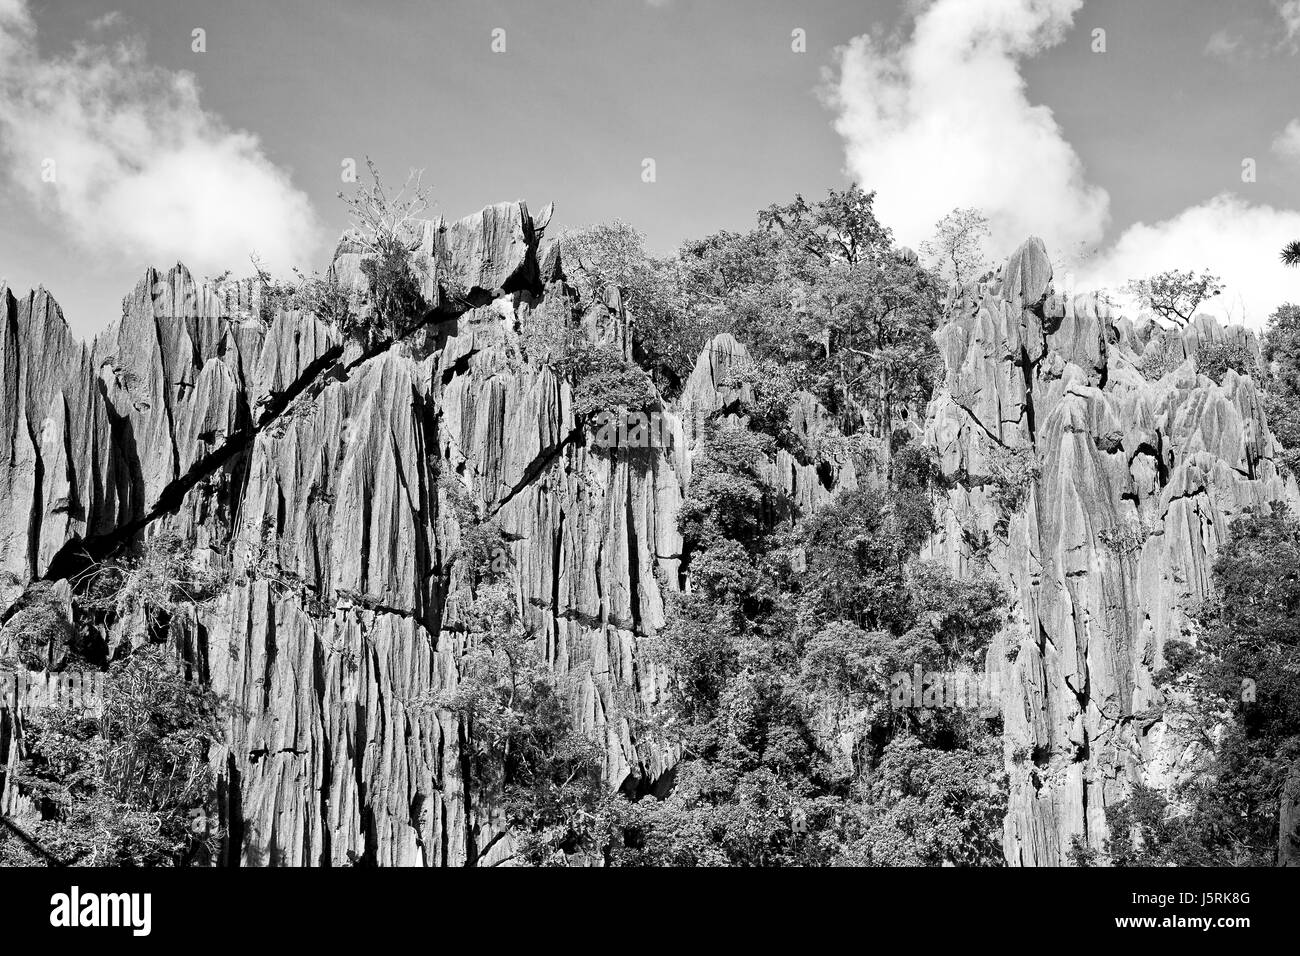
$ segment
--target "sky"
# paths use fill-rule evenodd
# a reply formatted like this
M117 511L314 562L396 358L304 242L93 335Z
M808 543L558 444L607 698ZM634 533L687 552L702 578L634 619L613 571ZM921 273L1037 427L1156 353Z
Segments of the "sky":
M666 255L685 239L753 226L756 210L801 193L812 199L854 181L877 191L877 211L901 242L917 247L952 207L979 207L992 223L991 254L1001 258L1030 233L1040 235L1079 287L1111 286L1167 268L1212 269L1229 284L1210 310L1259 326L1278 303L1300 299L1300 271L1281 268L1277 253L1300 229L1300 0L592 0L392 0L388 2L127 0L0 0L0 277L19 291L42 284L56 296L76 334L88 339L114 319L143 270L183 261L198 276L248 272L252 252L276 271L324 269L347 216L337 196L347 164L371 157L390 182L420 167L441 212L455 218L498 200L526 199L534 211L554 200L553 230L618 218L645 232L650 250Z

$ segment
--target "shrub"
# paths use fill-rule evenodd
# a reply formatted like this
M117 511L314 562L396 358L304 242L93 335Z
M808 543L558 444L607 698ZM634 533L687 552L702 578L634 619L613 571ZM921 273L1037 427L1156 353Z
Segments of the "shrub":
M761 464L774 447L771 437L751 431L742 424L710 422L705 430L703 455L692 469L692 475L679 515L679 528L689 543L706 545L721 536L744 542L752 540L762 530L764 510L772 496L761 480Z
M1001 842L1002 821L1007 807L1008 779L1003 767L1000 741L988 734L970 749L938 750L927 747L913 737L899 737L889 744L869 786L869 810L865 815L865 833L846 850L847 861L856 865L887 866L1004 866Z
M1181 365L1184 360L1181 348L1176 342L1170 342L1160 339L1154 347L1149 344L1140 359L1137 367L1145 379L1153 382L1158 381Z
M339 284L333 273L324 276L314 273L309 276L294 269L299 281L290 303L290 307L313 315L342 329L348 328L353 319L350 293Z
M66 604L58 600L52 592L53 586L47 582L37 582L27 589L12 606L9 618L0 630L0 657L12 659L24 668L34 670L47 668L63 663L62 659L76 639L76 634L68 617Z
M990 497L999 511L995 526L1004 531L1011 516L1020 508L1030 489L1037 481L1041 473L1041 467L1034 449L1030 445L1011 448L996 445L989 457L989 473L988 480Z
M1300 306L1288 304L1282 306L1270 317L1263 341L1262 357L1266 368L1265 385L1265 406L1270 428L1286 450L1283 455L1283 464L1294 474L1300 476Z
M1152 531L1144 519L1125 520L1113 528L1098 529L1097 538L1107 549L1120 556L1128 556L1141 552Z
M78 593L76 601L80 608L122 619L139 612L148 634L159 640L165 636L172 617L187 608L193 608L211 601L229 585L228 575L198 558L192 546L174 532L161 532L132 551L126 551L93 565L73 580Z
M572 312L569 296L548 293L541 304L526 311L520 319L520 348L524 359L537 365L558 365L565 361L573 333L571 320Z
M573 414L578 421L587 422L602 414L612 414L621 409L625 411L648 411L659 407L658 395L650 379L643 370L628 360L616 349L582 339L571 344L556 365L556 371L571 381L573 386Z
M209 751L220 742L220 704L211 690L186 681L174 662L158 646L148 646L114 665L106 675L102 716L96 716L70 708L50 708L29 718L28 758L19 784L42 798L47 817L35 835L56 856L68 863L102 866L176 865L197 853L211 855L215 833L192 826L193 817L206 818L213 785Z
M817 632L802 649L800 682L813 699L824 699L834 703L842 702L852 707L863 707L870 699L882 700L887 692L887 671L879 648L880 637L866 632L849 622L834 621Z
M790 370L784 363L767 358L754 359L746 357L734 362L728 376L719 383L724 388L747 389L748 399L739 410L749 418L749 427L775 439L778 446L790 449L797 445L797 438L791 425L791 412L796 390Z
M1242 375L1257 375L1257 361L1250 349L1240 340L1207 343L1197 351L1196 360L1198 371L1220 385L1229 368Z
M931 630L945 657L945 666L952 668L962 665L980 666L985 651L1002 625L1007 600L1000 584L991 575L965 579L956 577L947 567L936 563L918 562L910 570L908 585L913 614L919 623L915 626Z
M459 539L458 547L448 560L463 561L468 567L468 580L472 586L497 580L509 570L511 563L508 543L499 526L493 521L485 519L479 503L457 479L448 473L438 478L438 486L450 511L450 517L457 527Z
M412 170L403 186L393 194L386 190L374 163L367 157L367 165L372 182L366 186L359 184L351 198L339 192L339 198L344 200L353 226L351 237L362 249L361 272L367 281L367 300L356 314L348 313L342 330L364 342L392 340L406 334L432 303L425 303L422 292L428 264L412 253L420 240L420 216L429 206L427 189L422 185L422 170ZM449 293L463 299L465 294L459 282L451 278ZM443 261L440 276L451 277L450 261Z

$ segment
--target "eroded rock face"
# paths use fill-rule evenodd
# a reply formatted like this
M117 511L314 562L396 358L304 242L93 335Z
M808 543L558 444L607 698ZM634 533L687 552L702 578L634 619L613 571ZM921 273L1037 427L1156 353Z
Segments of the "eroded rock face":
M561 679L579 727L606 744L608 785L634 787L660 776L675 757L635 739L629 716L657 701L663 678L638 653L638 641L664 624L665 592L679 587L682 553L677 517L695 443L676 410L667 408L652 447L596 447L574 420L570 385L520 355L519 321L565 290L557 259L544 289L529 211L518 203L493 206L458 223L430 222L412 230L412 250L425 261L427 320L397 343L367 351L311 316L284 312L263 323L247 290L218 292L196 284L183 268L147 274L124 304L123 316L88 348L73 342L52 300L42 292L20 302L4 290L5 432L10 451L0 468L6 494L0 551L14 594L39 577L58 577L73 550L166 531L183 535L232 573L230 592L176 631L201 673L232 704L227 744L217 758L227 861L253 865L489 865L509 861L513 847L489 788L465 784L466 726L429 702L457 685L462 657L474 643L468 570L456 557L462 531L447 496L458 485L504 533L514 597L539 652ZM621 301L587 304L576 318L596 336L627 334ZM355 282L361 252L344 240L331 271L341 282ZM473 308L452 303L439 283L450 273L466 283ZM713 408L721 405L713 379L703 375L691 394Z
M309 314L263 316L252 287L198 285L183 267L147 274L123 304L123 316L88 347L74 341L49 295L0 293L0 437L0 598L6 608L35 580L63 588L81 550L102 552L136 535L180 534L232 576L228 593L173 631L201 676L232 704L225 745L216 757L226 862L248 865L493 865L511 861L513 845L490 785L466 782L467 726L429 701L457 687L465 654L475 643L469 574L457 557L462 531L448 495L467 495L504 535L512 594L540 655L559 678L578 726L604 744L609 787L647 788L673 764L676 755L635 737L633 715L660 702L666 679L640 650L665 622L667 596L683 584L683 542L676 523L708 416L733 415L745 397L733 374L749 357L729 334L712 340L646 448L597 444L575 418L570 385L525 355L519 329L537 309L572 308L573 326L604 345L629 350L627 312L618 298L570 304L557 246L539 267L538 233L523 203L504 203L452 224L437 220L410 228L430 313L396 344L363 347ZM1188 631L1187 609L1207 591L1213 557L1231 519L1247 507L1292 495L1272 464L1277 453L1252 380L1229 371L1218 385L1195 371L1197 349L1230 336L1255 349L1251 336L1201 319L1180 333L1112 317L1104 301L1056 294L1043 244L1032 239L1011 257L999 282L961 292L936 337L948 374L930 406L924 434L953 484L928 555L967 575L991 567L1012 595L1011 620L987 658L1003 683L1007 764L1013 783L1004 841L1011 863L1059 865L1075 834L1099 846L1106 808L1136 779L1158 782L1179 771L1177 739L1152 680L1168 641ZM852 458L809 463L779 450L762 472L775 491L806 514L858 480ZM800 393L790 424L810 440L834 429L813 396ZM362 249L345 238L330 271L347 287L359 283ZM1015 508L996 489L1011 454L1031 473ZM1148 354L1177 360L1157 381L1144 375ZM445 294L449 275L469 289L468 301Z
M1296 496L1273 465L1277 451L1252 380L1229 369L1220 384L1197 372L1193 359L1203 345L1237 338L1258 354L1253 334L1200 317L1184 331L1112 320L1107 303L1093 295L1062 298L1051 289L1051 268L1041 242L1033 238L1010 258L999 283L965 292L936 336L947 365L947 379L932 402L926 436L955 485L943 507L931 556L966 574L988 567L1000 577L1012 595L1011 623L989 652L988 669L1001 672L1007 765L1013 782L1004 838L1008 862L1026 865L1062 865L1074 836L1099 849L1105 837L1105 808L1124 796L1131 780L1160 785L1179 772L1180 745L1151 676L1162 667L1166 642L1190 634L1188 611L1209 592L1213 559L1233 519L1249 507ZM1039 473L1025 482L1023 504L1007 515L994 494L1001 461L1018 449L1025 468L1035 464ZM1144 378L1142 357L1152 348L1184 359L1158 381Z

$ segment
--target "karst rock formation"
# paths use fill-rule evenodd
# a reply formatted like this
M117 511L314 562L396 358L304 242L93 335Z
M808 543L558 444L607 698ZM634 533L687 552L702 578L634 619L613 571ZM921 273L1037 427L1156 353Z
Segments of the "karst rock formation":
M1002 691L1005 745L1012 792L1003 837L1007 861L1016 865L1062 865L1074 836L1100 847L1105 834L1105 807L1124 797L1129 779L1159 786L1180 772L1187 742L1165 718L1165 700L1153 682L1167 642L1190 632L1188 613L1209 594L1213 561L1232 520L1249 507L1295 498L1295 479L1283 480L1274 464L1280 449L1269 430L1253 379L1228 370L1218 384L1195 370L1197 349L1234 338L1257 356L1255 335L1242 327L1223 328L1204 315L1180 331L1113 317L1104 297L1055 293L1050 262L1041 240L1031 239L1012 255L992 286L963 290L936 336L946 365L946 381L930 405L925 438L938 452L944 473L958 479L940 511L930 554L962 572L992 567L1011 595L1010 622L988 653L988 671ZM1022 506L998 529L999 509L989 493L998 457L1025 447L1041 469ZM1153 381L1142 373L1152 366L1165 373Z
M60 589L84 562L140 535L177 534L232 574L223 596L171 627L189 665L232 704L225 748L216 756L225 863L244 865L495 865L511 861L514 845L489 785L466 785L467 727L427 701L457 684L462 656L474 640L466 566L456 558L461 530L449 495L466 494L503 530L517 605L584 732L605 744L608 786L646 793L675 761L672 750L636 737L634 716L659 703L667 683L640 648L665 622L665 594L686 582L677 516L698 450L700 418L736 403L730 368L746 351L731 335L714 339L663 416L661 448L596 448L575 421L571 386L521 351L520 326L536 309L561 308L591 337L628 349L628 315L616 290L575 307L565 293L564 265L522 203L501 203L454 223L424 222L412 243L425 262L427 317L396 342L367 350L315 316L290 312L254 319L251 285L199 285L182 266L147 274L123 303L122 317L88 346L74 339L50 294L0 292L0 428L0 609L40 581ZM1141 373L1143 353L1173 348L1189 359L1204 342L1254 335L1201 318L1180 332L1114 318L1098 297L1058 295L1042 242L1030 240L1010 258L999 281L954 292L937 340L948 371L918 431L951 479L927 556L967 575L992 568L1012 599L987 665L1001 680L1011 795L1004 842L1010 864L1060 865L1075 834L1096 843L1104 832L1104 806L1124 796L1126 781L1177 774L1181 746L1152 681L1165 643L1186 627L1189 607L1207 593L1213 556L1232 518L1249 506L1296 495L1273 466L1278 450L1251 379L1230 372L1217 385L1186 360L1155 381ZM768 465L765 479L806 512L860 480L850 460L803 464L782 450ZM1042 469L1022 505L1001 525L989 492L991 461L1027 447ZM791 417L805 435L827 426L819 406L805 394ZM356 276L362 251L343 241L331 269L346 282ZM470 297L457 306L443 294L439 271L450 266ZM110 649L139 631L109 633Z

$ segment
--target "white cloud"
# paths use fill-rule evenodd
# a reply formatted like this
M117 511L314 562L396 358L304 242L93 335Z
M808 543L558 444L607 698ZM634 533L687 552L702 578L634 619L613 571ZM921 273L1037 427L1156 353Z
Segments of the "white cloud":
M87 251L109 261L164 265L179 258L200 275L241 268L255 249L273 270L309 260L322 246L322 228L307 196L293 185L288 174L269 160L255 134L232 128L202 107L194 75L150 66L139 40L77 45L64 56L41 58L37 48L35 25L24 0L0 0L0 151L9 157L10 182ZM56 182L42 181L43 163L52 160Z
M92 31L103 31L123 24L123 18L120 11L113 10L91 20L89 24Z
M840 51L839 74L826 96L839 113L835 126L846 142L848 172L866 188L878 190L877 213L903 243L914 246L932 234L936 221L955 207L978 207L990 218L994 247L1011 247L1033 233L1059 249L1098 242L1109 216L1107 192L1085 182L1082 164L1047 107L1030 103L1018 63L1060 42L1083 0L937 0L918 11L910 37L883 40L861 35Z
M1291 121L1272 143L1272 151L1280 157L1291 162L1300 163L1300 118Z
M1286 41L1293 53L1300 50L1300 0L1272 0L1286 31Z
M1129 279L1145 277L1170 269L1202 271L1206 269L1222 278L1227 287L1223 294L1203 306L1200 311L1260 328L1280 303L1300 301L1300 274L1280 264L1280 250L1286 242L1300 237L1300 211L1251 204L1227 192L1154 224L1138 223L1127 229L1111 247L1079 269L1078 287L1119 289Z
M1221 28L1211 35L1204 50L1205 54L1219 59L1231 61L1241 56L1248 55L1248 45L1243 37L1239 35L1232 34Z
M1076 287L1119 289L1126 281L1170 269L1208 269L1224 279L1228 289L1203 310L1259 327L1282 301L1300 301L1300 276L1279 264L1280 247L1300 236L1300 212L1250 204L1231 194L1219 195L1155 224L1135 223L1108 246L1100 246L1110 214L1107 192L1086 181L1080 160L1046 106L1029 103L1020 61L1061 42L1083 0L921 0L910 36L883 41L862 35L841 52L839 73L827 99L838 112L835 126L845 140L848 171L867 188L878 189L877 212L901 242L913 245L932 234L934 223L953 207L977 207L991 219L993 248L1003 255L1033 233L1043 238L1057 263L1080 258ZM1283 16L1293 15L1300 32L1300 0L1286 0L1277 5ZM1300 136L1300 124L1292 124L1276 146L1288 151Z

